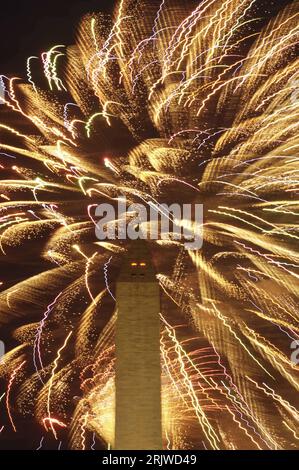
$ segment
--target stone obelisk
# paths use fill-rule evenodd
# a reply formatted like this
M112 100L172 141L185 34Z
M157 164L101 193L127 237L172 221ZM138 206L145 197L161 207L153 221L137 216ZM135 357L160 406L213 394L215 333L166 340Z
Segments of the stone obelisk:
M162 449L161 410L161 376L160 353L160 293L150 255L144 241L134 241L124 261L116 286L117 315L116 328L116 384L115 449L124 450L148 450Z

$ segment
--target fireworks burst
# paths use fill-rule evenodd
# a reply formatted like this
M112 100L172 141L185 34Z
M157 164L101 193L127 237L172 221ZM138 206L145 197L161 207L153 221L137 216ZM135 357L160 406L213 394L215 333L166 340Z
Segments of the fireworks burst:
M176 201L204 204L203 249L188 252L180 241L150 241L162 294L161 329L162 390L164 447L170 449L198 448L219 449L298 449L298 412L299 366L291 361L291 342L299 339L298 304L298 244L297 205L299 129L298 71L299 1L293 1L270 19L257 8L255 0L203 0L198 3L171 0L153 1L119 0L112 19L102 14L88 14L79 25L76 46L55 45L51 50L27 59L27 79L2 77L5 108L1 113L0 170L2 174L0 213L1 284L0 305L0 325L13 335L12 346L3 359L0 371L3 382L1 435L19 433L18 421L40 423L41 446L46 435L54 435L56 449L65 438L69 448L84 449L114 445L114 335L115 315L114 284L127 243L120 240L101 242L95 238L95 207L101 202L117 203L120 198L148 204Z

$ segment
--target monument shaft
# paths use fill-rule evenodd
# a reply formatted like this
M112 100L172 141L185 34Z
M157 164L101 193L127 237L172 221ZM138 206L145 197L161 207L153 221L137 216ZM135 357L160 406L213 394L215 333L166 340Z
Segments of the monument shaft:
M161 376L160 353L160 301L159 286L152 269L149 257L139 253L139 256L131 257L124 266L116 287L117 312L116 335L116 411L115 434L115 449L135 449L162 449L161 422Z

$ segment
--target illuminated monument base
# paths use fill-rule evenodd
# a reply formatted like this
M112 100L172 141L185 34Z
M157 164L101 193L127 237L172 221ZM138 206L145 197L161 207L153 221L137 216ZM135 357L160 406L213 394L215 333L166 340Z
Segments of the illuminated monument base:
M143 243L135 242L125 261L117 283L116 294L117 305L116 342L116 407L115 430L115 449L124 450L140 450L162 449L161 414L161 377L160 354L160 299L159 286L152 266L150 257Z

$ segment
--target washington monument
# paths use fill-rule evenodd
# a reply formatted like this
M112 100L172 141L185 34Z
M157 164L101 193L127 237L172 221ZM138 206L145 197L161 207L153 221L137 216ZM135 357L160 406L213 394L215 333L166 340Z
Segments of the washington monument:
M115 449L124 450L150 450L162 449L161 410L161 377L160 354L160 299L159 286L156 279L150 255L144 242L138 241L132 243L132 247L125 259L116 286L117 315L116 332L116 407L115 430Z

